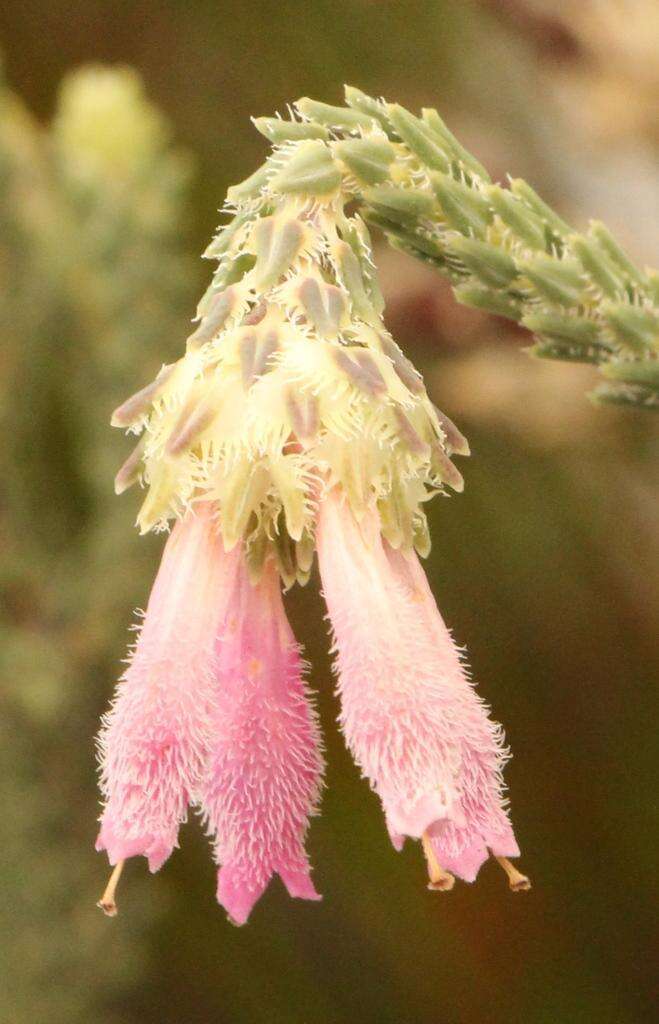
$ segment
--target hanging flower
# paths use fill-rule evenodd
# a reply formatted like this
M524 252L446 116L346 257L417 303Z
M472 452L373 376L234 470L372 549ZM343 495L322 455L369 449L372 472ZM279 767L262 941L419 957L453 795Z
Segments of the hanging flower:
M358 522L342 495L332 490L320 505L318 529L318 554L324 593L334 633L343 731L357 763L381 799L390 836L398 849L406 836L422 840L429 864L431 884L446 888L453 884L446 868L470 882L489 853L506 858L520 855L503 803L501 770L506 758L500 728L492 722L467 677L460 653L439 613L415 552L396 550L382 536L379 515L374 507Z
M255 584L250 580L241 544L226 554L209 502L199 504L177 524L169 540L132 657L99 738L105 806L96 849L104 849L117 869L111 890L102 901L105 910L115 913L114 886L126 857L145 854L151 871L157 871L177 844L177 833L190 805L200 808L214 836L219 865L218 898L237 924L242 922L276 870L293 896L317 899L303 846L308 818L316 806L322 771L316 720L305 696L300 656L284 611L278 577L272 561Z
M205 771L212 737L211 727L216 685L216 636L223 613L222 605L234 571L235 557L225 555L213 522L210 504L206 503L177 523L169 539L129 665L118 686L116 699L104 719L99 741L102 770L101 783L106 802L96 849L105 849L112 864L139 853L147 857L151 871L157 871L177 844L178 827L185 819Z
M268 562L259 581L252 584L242 557L227 604L227 613L217 643L217 685L212 748L199 789L199 801L215 839L216 855L219 865L217 896L235 923L243 924L274 872L278 873L292 896L319 900L310 878L308 861L302 844L308 820L317 803L322 770L317 725L304 691L302 662L283 607L279 578L272 560Z
M99 842L114 863L136 853L147 854L153 870L169 855L188 804L200 808L213 835L219 864L218 896L234 920L242 922L275 871L294 895L316 898L302 844L308 816L315 808L321 771L314 718L305 701L299 654L282 608L280 587L308 581L316 546L336 642L342 725L350 748L380 798L395 845L406 835L422 840L433 884L447 884L448 869L471 880L488 851L503 859L518 853L502 801L503 742L471 686L417 562L431 547L423 504L446 485L461 491L462 478L449 456L470 452L462 434L428 399L422 379L385 329L367 225L348 209L357 175L394 167L412 186L419 170L369 117L370 138L336 141L305 117L289 123L264 118L256 125L279 144L263 169L228 194L234 215L205 253L219 262L183 357L115 411L112 423L142 436L115 479L118 492L140 479L148 490L137 520L143 532L178 521L169 540L136 649L101 737L102 777L106 803ZM113 909L118 868L104 902Z

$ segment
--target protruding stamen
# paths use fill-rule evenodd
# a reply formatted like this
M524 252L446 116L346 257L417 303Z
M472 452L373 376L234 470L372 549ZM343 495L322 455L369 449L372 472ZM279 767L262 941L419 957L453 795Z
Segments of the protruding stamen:
M426 831L422 836L422 844L427 863L429 879L428 889L439 891L450 891L453 887L455 883L455 877L449 872L442 868L438 861L434 851L430 837Z
M106 916L113 917L117 915L118 910L115 898L116 889L124 866L125 860L119 860L112 871L107 885L100 900L97 902L97 906L102 909Z
M523 891L527 891L531 889L531 882L529 878L521 873L511 862L507 857L497 856L495 858L504 870L508 878L511 891L518 892Z

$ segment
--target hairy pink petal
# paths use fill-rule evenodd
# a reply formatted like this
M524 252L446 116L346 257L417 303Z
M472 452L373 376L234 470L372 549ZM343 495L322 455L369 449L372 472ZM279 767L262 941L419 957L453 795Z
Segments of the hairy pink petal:
M219 864L217 897L236 924L243 924L276 871L292 895L317 900L303 843L310 815L314 812L318 798L322 768L315 717L305 695L302 662L284 610L277 571L270 561L258 585L251 583L243 562L235 581L225 621L217 636L218 689L213 748L206 777L200 792L200 802L215 840L216 858Z
M381 537L378 513L371 509L359 524L339 495L331 491L320 507L317 544L324 593L333 629L341 707L340 721L350 750L381 799L392 841L399 848L405 835L419 838L427 830L441 864L472 881L489 848L499 855L514 856L519 853L503 803L501 769L506 759L500 728L492 722L467 676L458 650L439 613L415 553L395 552Z
M237 553L225 554L208 504L202 504L176 524L167 542L139 635L110 711L105 715L99 739L102 790L106 800L96 849L106 849L111 863L140 853L148 857L150 870L157 871L177 843L178 826L185 820L188 804L193 802L210 748L216 660L214 641L237 564Z

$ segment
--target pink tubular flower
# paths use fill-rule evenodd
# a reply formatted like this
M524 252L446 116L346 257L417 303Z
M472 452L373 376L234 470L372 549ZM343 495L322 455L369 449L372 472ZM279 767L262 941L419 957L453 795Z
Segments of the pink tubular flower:
M216 855L219 865L217 897L235 923L243 924L275 871L281 876L291 896L320 899L311 881L309 864L303 845L308 819L316 808L322 771L316 720L306 698L302 674L303 665L283 607L278 572L270 560L257 584L251 584L244 562L235 577L227 617L218 639L218 693L212 754L200 793L201 804L215 838Z
M139 637L99 737L105 805L96 849L105 850L116 870L101 904L108 913L115 914L114 890L124 858L144 854L152 871L157 871L176 845L179 824L186 818L188 805L200 805L214 834L219 863L218 898L236 923L244 923L275 870L293 896L317 899L303 845L308 818L316 806L322 770L315 717L305 697L301 659L283 607L278 573L270 560L257 583L250 581L242 543L226 553L209 503L203 503L176 525L166 546Z
M501 769L507 757L500 728L489 720L486 709L469 682L458 651L438 611L415 552L395 552L381 536L378 512L371 508L358 523L344 498L333 490L320 505L317 545L323 588L334 633L339 690L342 702L341 723L350 750L381 800L392 840L399 849L405 835L423 840L433 887L449 888L454 881L445 868L472 882L489 851L500 859L517 889L527 882L506 859L520 854L503 803Z
M210 731L216 672L215 637L229 578L235 571L236 554L226 555L212 518L210 502L202 504L175 525L167 544L130 663L119 684L115 701L104 719L99 741L102 792L106 800L96 849L106 850L112 865L136 854L146 855L151 871L157 871L177 844L177 834L205 770L211 736Z

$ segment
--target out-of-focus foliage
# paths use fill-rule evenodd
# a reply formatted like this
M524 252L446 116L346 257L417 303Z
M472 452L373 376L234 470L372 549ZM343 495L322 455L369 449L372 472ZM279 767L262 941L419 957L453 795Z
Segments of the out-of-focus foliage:
M490 6L510 21L518 32L531 33L536 44L549 59L554 58L554 88L572 112L583 132L638 146L644 139L655 145L659 144L659 117L657 113L659 94L659 64L656 58L659 33L659 7L654 0L583 0L578 5L569 0L495 0Z
M272 888L246 929L231 929L210 896L214 884L206 844L195 821L182 833L182 848L155 878L138 861L125 868L119 918L109 922L93 906L107 875L104 858L94 853L96 803L92 739L118 673L132 606L144 604L162 540L137 537L131 526L140 496L113 497L111 479L126 453L126 441L106 425L112 408L180 351L205 276L196 256L211 234L227 184L247 176L266 154L247 117L285 111L285 100L306 93L337 103L344 80L414 108L432 104L496 178L509 169L529 180L579 230L594 210L611 226L635 260L656 265L656 91L631 84L641 62L626 58L615 110L634 98L633 119L588 114L597 87L614 69L597 29L619 0L563 5L564 24L585 24L582 44L546 51L551 29L525 30L521 2L320 0L301 11L300 3L151 0L122 5L102 0L3 0L0 22L11 80L51 129L45 132L6 89L0 102L0 304L2 308L2 691L0 711L0 946L0 1019L16 1024L255 1024L508 1024L646 1024L653 1014L653 985L648 960L657 915L651 892L655 853L657 544L656 501L650 471L655 425L628 411L591 409L582 397L593 381L590 368L534 363L519 350L525 336L496 318L456 305L435 273L385 249L378 256L390 327L426 376L437 402L464 428L473 446L464 495L429 505L434 547L428 565L434 590L515 753L506 778L533 890L525 901L510 895L493 867L476 887L461 886L445 899L425 890L418 850L391 851L375 799L357 777L336 732L321 610L311 585L289 598L296 633L312 662L328 752L328 788L309 840L323 903L304 906ZM203 171L186 193L187 170L128 74L93 80L102 89L84 128L64 129L52 99L64 74L84 60L134 63ZM88 143L100 134L102 148L121 138L111 174ZM142 110L145 128L131 143L128 128ZM607 42L622 52L630 26Z
M5 897L0 904L0 929L6 938L7 978L0 1001L5 1020L90 1021L111 988L126 986L144 965L145 951L135 936L122 939L108 957L105 923L85 911L98 881L79 849L93 838L94 814L92 739L95 729L95 691L103 677L111 636L120 650L125 639L125 605L135 598L132 577L149 551L136 549L130 530L118 522L109 484L119 453L107 427L108 415L123 387L129 388L149 364L156 367L183 326L177 313L190 282L180 242L190 171L189 158L171 147L169 125L143 95L141 83L131 71L90 68L71 75L64 82L51 128L44 132L5 85L0 90L0 311L3 339L2 409L3 461L0 574L2 609L0 792L6 829L0 854ZM89 821L76 817L80 802L88 804ZM82 747L90 756L71 758Z

